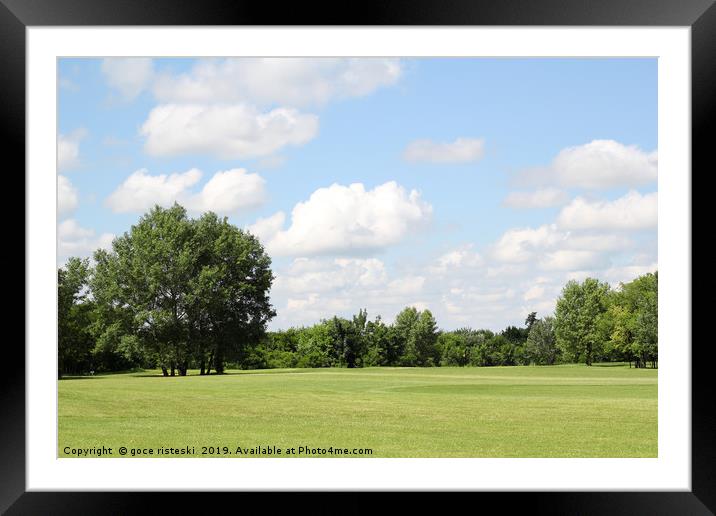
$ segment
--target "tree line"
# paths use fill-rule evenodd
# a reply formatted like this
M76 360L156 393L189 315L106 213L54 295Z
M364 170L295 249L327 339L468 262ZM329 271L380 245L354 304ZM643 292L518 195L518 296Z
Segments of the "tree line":
M170 208L155 207L127 232L113 241L111 250L96 250L92 266L89 259L71 258L58 271L58 374L84 374L91 371L117 371L138 368L160 368L165 376L185 375L191 367L202 374L223 373L226 367L248 369L268 368L402 366L407 367L455 366L544 365L606 361L627 361L635 367L658 366L657 310L658 272L648 273L615 289L600 280L569 281L563 289L553 316L538 318L535 312L528 314L523 326L509 326L500 332L466 327L451 331L441 331L431 311L406 307L388 324L379 315L371 321L365 308L350 318L334 316L310 326L267 332L267 324L276 314L268 297L273 280L270 260L257 238L209 212L196 219L189 218L184 208L176 204Z

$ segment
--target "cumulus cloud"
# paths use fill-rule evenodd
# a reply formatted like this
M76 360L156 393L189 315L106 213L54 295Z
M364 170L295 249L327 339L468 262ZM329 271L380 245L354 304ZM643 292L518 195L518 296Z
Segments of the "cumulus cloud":
M476 161L482 158L484 154L484 140L472 138L457 138L454 142L448 143L433 142L433 141L426 139L417 140L410 143L405 150L403 156L405 160L413 162L452 163L460 163Z
M609 265L609 253L627 251L632 245L632 241L623 234L600 233L591 231L567 231L554 224L549 224L534 228L516 228L508 230L493 244L489 248L489 255L495 264L500 263L508 265L530 264L531 268L537 267L543 270L580 270L588 268L603 268ZM503 267L496 267L493 276L500 276L510 272ZM518 274L522 273L523 269L513 269Z
M343 254L360 254L370 250L378 250L397 243L418 227L428 223L432 214L432 207L424 201L416 190L407 191L394 181L390 181L367 191L362 183L355 183L348 186L337 184L315 190L307 201L298 203L292 210L290 227L283 229L285 215L280 212L267 219L261 219L247 229L261 238L271 254L302 256L330 253Z
M315 259L299 258L294 260L288 269L278 276L274 284L274 289L285 291L292 294L307 294L349 288L374 288L385 284L387 278L384 263L376 258L362 259Z
M422 292L426 282L426 277L419 275L411 275L395 279L389 282L387 286L387 291L391 292L394 295L411 295L418 294Z
M148 87L149 87L154 76L154 71L152 59L148 58L134 57L129 58L107 58L102 61L101 69L109 86L117 90L124 100L130 101L134 99Z
M79 148L81 140L86 136L87 132L83 129L78 129L69 134L59 134L57 141L57 164L58 170L65 170L76 167L79 163Z
M544 188L533 191L520 191L510 192L504 200L503 204L508 207L520 209L546 208L550 207L559 206L566 203L568 199L567 193L560 189L554 188Z
M72 184L68 178L62 175L57 175L57 208L58 216L62 216L72 212L75 210L78 204L79 197L77 189Z
M480 266L485 262L479 253L472 251L472 245L467 245L460 248L452 250L441 255L429 269L432 273L441 274L460 268L471 268Z
M534 258L536 252L542 249L551 247L567 239L567 234L560 232L554 224L549 225L543 225L537 228L518 228L507 230L492 247L490 251L491 257L499 262L514 263L522 263L530 261Z
M643 230L657 227L658 209L657 196L656 192L643 195L635 191L631 191L622 197L612 201L589 201L583 198L579 197L563 208L558 217L557 223L561 228L570 229L603 229L620 231L631 230Z
M317 258L295 258L288 266L278 270L272 291L272 297L278 309L278 316L271 326L280 328L298 324L312 324L321 319L335 315L349 317L360 308L369 308L371 317L378 315L391 320L402 308L418 303L428 279L423 276L408 273L400 274L389 273L383 261L376 258Z
M635 264L623 265L611 267L604 272L604 277L615 287L621 283L626 283L638 277L647 273L655 273L658 269L658 263L655 261L647 264Z
M524 293L523 298L526 301L530 301L541 298L545 292L545 286L538 284L529 287L527 291Z
M594 140L587 144L565 148L558 153L549 166L524 170L517 178L519 183L532 185L553 184L563 187L575 187L589 189L605 189L622 186L635 187L653 183L657 181L658 158L657 151L647 152L635 145L627 145L611 140Z
M280 160L268 160L274 153L288 146L302 146L316 137L318 130L318 115L298 111L300 107L321 104L338 99L367 95L382 87L396 83L402 75L402 63L396 59L369 58L250 58L202 59L187 73L154 72L151 60L132 59L107 59L102 67L110 84L129 98L133 98L150 85L159 105L153 108L139 131L145 138L145 151L152 156L173 156L191 154L211 155L220 159L264 158L263 166L276 166Z
M540 267L544 270L578 270L594 268L601 268L609 264L608 257L601 253L596 251L579 249L560 249L553 251L544 253L539 262Z
M182 173L149 175L147 169L140 169L132 174L106 199L105 204L116 213L143 212L157 204L166 207L178 202L190 210L199 212L206 211L228 214L258 206L265 201L265 181L257 174L249 173L244 169L234 169L216 172L198 193L190 191L200 180L203 174L199 169L192 169Z
M531 260L523 263L501 263L488 252L480 255L467 245L433 257L426 254L424 259L410 265L403 263L389 263L373 258L299 258L283 269L279 268L272 295L279 314L272 326L276 328L299 324L312 324L321 319L335 315L348 317L367 306L370 316L380 315L390 322L400 310L407 306L430 308L444 330L466 326L499 330L510 324L522 325L527 314L535 310L541 316L550 315L566 281L591 276L606 280L616 287L620 281L628 281L640 274L657 270L654 257L645 255L629 265L621 265L627 259L619 249L615 252L602 250L614 246L616 241L606 246L598 246L599 234L561 233L554 226L536 229L525 239L533 244Z
M58 263L63 263L69 256L84 257L90 256L97 249L110 249L114 235L110 233L104 233L99 235L92 229L82 227L75 219L68 219L57 225L57 253Z
M251 158L267 156L286 146L300 146L312 140L318 132L318 116L301 113L294 109L279 108L263 113L248 104L203 105L197 104L166 104L153 108L140 131L146 138L145 151L154 156L172 156L190 154L209 154L222 159Z
M187 73L176 75L165 73L158 76L153 88L156 98L165 103L240 103L247 102L264 105L273 104L296 106L319 105L334 99L363 96L371 93L379 88L395 84L402 76L402 65L399 59L385 58L230 58L224 59L201 60Z

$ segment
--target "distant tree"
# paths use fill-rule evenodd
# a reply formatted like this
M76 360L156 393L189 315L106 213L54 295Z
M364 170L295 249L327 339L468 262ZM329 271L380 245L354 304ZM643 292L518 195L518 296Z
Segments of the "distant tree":
M603 343L599 326L599 317L607 310L609 293L610 289L609 285L592 278L587 278L581 283L571 280L566 284L558 301L555 312L555 329L557 344L563 353L571 360L578 362L583 360L587 365L591 365L595 355L599 354Z
M470 365L475 366L489 366L496 365L499 360L497 352L493 345L493 341L495 334L489 330L482 330L462 329L457 331L464 336L470 355Z
M337 358L334 354L334 345L329 326L328 321L324 321L311 327L301 328L298 334L298 347L297 352L298 356L297 367L308 367L312 368L329 367L337 365Z
M414 347L416 352L416 365L421 366L432 366L439 365L439 356L437 352L436 344L438 335L437 328L437 324L431 312L426 309L420 313L413 330Z
M364 365L377 366L394 366L398 364L402 351L402 344L397 331L392 325L388 326L383 322L380 316L377 316L375 321L368 321L366 324L365 336L366 334L366 356L364 361Z
M516 345L520 346L526 341L528 333L528 328L521 328L514 326L508 326L501 333L506 339L512 342Z
M336 365L352 368L362 365L363 354L365 353L364 347L365 341L363 333L356 323L356 318L352 321L334 316L325 322L332 345L332 362ZM365 329L365 319L359 324ZM361 313L360 319L365 314Z
M527 328L528 332L532 327L533 324L538 320L537 316L537 312L531 312L527 317L525 321L525 324Z
M418 352L416 348L415 335L414 330L418 322L420 314L418 310L414 307L405 307L396 317L394 325L399 344L399 365L406 366L413 366L417 365L418 359Z
M469 364L471 354L468 346L466 337L463 333L455 332L444 332L439 334L436 346L440 355L440 364L444 366L465 366Z
M658 359L658 277L655 272L652 276L648 274L642 279L641 289L643 293L638 304L635 333L642 364L646 364L648 360L652 362L652 367L656 367Z
M538 365L552 365L556 363L559 355L559 349L556 343L556 337L554 329L554 317L545 317L542 319L538 319L532 323L525 346L525 355L526 363L532 363Z
M630 282L621 284L618 290L612 293L607 311L600 320L600 331L607 345L607 350L618 359L634 362L636 367L645 367L649 361L654 368L658 359L658 273L649 273L635 279Z
M87 290L90 273L89 260L71 257L64 266L58 269L58 378L65 374L77 374L90 369L91 353L94 343L92 336L89 330L93 321L93 302L89 299Z

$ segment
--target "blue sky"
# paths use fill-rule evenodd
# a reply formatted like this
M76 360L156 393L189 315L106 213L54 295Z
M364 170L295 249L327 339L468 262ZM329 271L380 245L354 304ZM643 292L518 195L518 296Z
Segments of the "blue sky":
M58 66L59 264L71 255L86 256L129 228L152 203L181 202L194 214L210 209L229 216L233 223L258 235L271 255L277 279L271 295L278 314L272 328L311 323L325 316L354 314L361 306L390 320L406 304L431 309L443 329L467 326L499 329L508 324L521 324L529 310L548 316L565 281L592 275L615 285L656 268L657 60L651 59L438 59L251 59L60 59Z

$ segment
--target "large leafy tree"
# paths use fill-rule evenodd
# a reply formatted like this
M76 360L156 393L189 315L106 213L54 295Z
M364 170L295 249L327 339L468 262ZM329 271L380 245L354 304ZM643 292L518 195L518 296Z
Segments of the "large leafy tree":
M222 373L226 358L240 358L247 345L258 342L274 312L269 302L268 293L273 279L269 258L256 238L209 212L197 220L189 219L184 208L176 204L169 208L156 207L142 217L128 232L114 240L111 252L99 251L94 254L97 264L93 285L104 322L98 333L110 331L120 321L122 331L137 337L145 353L153 356L165 375L185 374L191 360L195 358L207 373L213 363L217 372Z
M147 349L154 354L165 375L171 370L172 376L177 369L181 375L185 375L190 356L189 343L188 299L191 278L196 272L197 263L195 250L192 245L192 227L184 208L176 204L168 210L157 206L141 218L130 230L114 240L111 252L96 252L95 257L98 264L94 288L99 298L109 305L109 309L124 309L131 317L132 328Z
M249 348L263 337L268 322L276 314L270 303L269 293L274 277L270 269L271 261L258 240L253 236L230 224L226 218L221 219L210 211L192 223L193 237L190 248L195 260L195 272L188 281L188 314L190 331L195 340L192 351L196 353L202 370L206 362L207 374L213 364L218 373L223 373L226 359L241 360L247 356Z
M565 286L560 297L557 302L555 313L555 330L558 346L567 357L576 362L584 361L587 365L591 365L595 356L600 352L603 343L602 336L599 326L599 318L607 309L610 289L609 284L593 278L587 278L581 283L571 279Z

